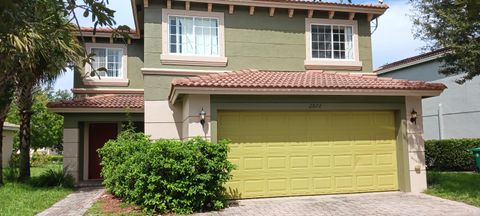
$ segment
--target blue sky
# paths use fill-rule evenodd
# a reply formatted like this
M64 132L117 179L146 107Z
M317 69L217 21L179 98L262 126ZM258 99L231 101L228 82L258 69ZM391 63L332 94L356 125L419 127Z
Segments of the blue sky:
M426 43L413 38L413 24L408 14L411 14L411 7L408 3L408 0L385 0L385 4L390 6L386 13L379 18L377 30L372 34L373 58L374 69L384 64L389 63L421 53L421 49ZM134 24L130 0L110 0L110 8L117 11L115 19L118 25L128 25L134 28ZM70 71L61 76L55 83L55 89L69 89L73 88L73 73ZM79 23L83 26L92 26L91 22L87 19L82 19ZM376 3L376 0L353 0L354 3ZM335 0L326 0L330 2Z

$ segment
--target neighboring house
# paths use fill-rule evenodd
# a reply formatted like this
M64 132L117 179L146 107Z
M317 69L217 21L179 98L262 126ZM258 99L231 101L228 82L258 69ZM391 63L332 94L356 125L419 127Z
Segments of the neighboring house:
M16 133L19 129L19 127L20 126L6 122L3 125L3 132L2 137L3 141L2 148L2 163L3 167L7 167L9 164L13 149L13 140Z
M442 60L445 50L437 50L388 64L381 67L375 71L380 77L391 77L397 79L416 79L430 82L443 83L448 87L441 96L423 99L424 138L427 140L434 139L467 138L480 138L480 131L478 127L478 122L480 122L480 78L475 78L462 84L454 82L464 75L447 76L440 74L439 71L443 64Z
M116 137L121 128L121 123L131 119L142 130L154 139L187 139L198 136L213 140L228 139L232 141L229 159L238 166L228 187L239 192L242 198L377 191L421 191L426 188L422 120L414 117L422 115L421 98L440 95L445 85L376 77L372 69L372 56L370 22L384 13L389 6L279 0L170 0L164 1L132 0L136 27L128 41L109 39L108 29L100 29L99 34L93 36L90 29L84 29L88 51L96 54L94 67L105 67L109 70L99 77L84 77L76 73L73 92L77 95L75 100L50 104L50 109L65 116L64 145L64 163L79 182L100 178L100 165L96 150L108 140Z

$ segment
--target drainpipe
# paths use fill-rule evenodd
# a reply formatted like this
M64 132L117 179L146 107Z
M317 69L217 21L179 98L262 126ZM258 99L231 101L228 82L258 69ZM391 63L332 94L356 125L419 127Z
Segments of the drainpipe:
M441 102L438 106L438 118L439 134L439 138L441 141L444 137L443 129L444 125L443 116L443 108Z

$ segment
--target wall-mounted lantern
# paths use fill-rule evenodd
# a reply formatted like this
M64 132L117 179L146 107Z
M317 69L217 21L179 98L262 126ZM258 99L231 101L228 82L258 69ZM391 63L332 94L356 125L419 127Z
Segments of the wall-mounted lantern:
M411 113L411 116L410 121L415 124L416 124L417 116L417 112L413 109Z
M200 123L202 126L203 127L205 123L206 112L205 112L203 108L202 109L200 113L199 112L200 119Z

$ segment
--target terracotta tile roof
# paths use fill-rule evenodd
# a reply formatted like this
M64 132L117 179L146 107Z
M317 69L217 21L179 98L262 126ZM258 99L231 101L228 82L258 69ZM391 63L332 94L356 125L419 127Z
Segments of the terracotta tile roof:
M404 65L417 61L425 59L430 57L439 56L443 54L448 50L444 49L439 49L437 50L418 55L404 59L390 63L384 65L373 71L377 73L382 73L382 71L392 68Z
M97 27L96 30L97 33L113 33L113 29L111 28L105 28ZM80 27L80 30L84 32L93 32L94 27ZM134 29L130 29L130 34L135 34L136 32L136 30Z
M75 99L67 101L54 102L50 102L48 105L49 108L121 108L142 109L144 106L144 99L143 95L119 95L110 94L106 95L102 95Z
M421 81L400 80L372 75L353 74L317 71L297 72L299 71L269 71L247 70L240 71L214 74L175 79L171 82L173 87L195 87L218 88L271 88L276 89L280 88L295 89L374 89L397 90L442 90L446 88L444 84L428 83Z
M361 4L345 3L329 2L325 2L317 0L254 0L257 1L264 1L279 2L298 3L308 3L322 5L341 6L353 7L358 8L374 8L383 9L387 9L390 7L386 4Z

